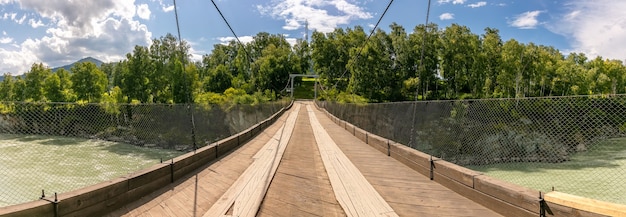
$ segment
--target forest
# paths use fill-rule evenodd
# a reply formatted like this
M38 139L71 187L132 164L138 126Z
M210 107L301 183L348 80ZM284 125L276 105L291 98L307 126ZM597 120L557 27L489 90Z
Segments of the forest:
M554 47L520 42L514 39L503 41L497 29L486 27L481 35L475 34L466 26L455 24L442 28L435 24L417 25L410 33L403 27L394 23L389 26L390 34L378 28L371 34L359 26L351 28L338 28L329 33L313 32L310 40L298 40L293 46L281 35L262 32L257 34L252 42L240 44L235 41L225 44L215 44L212 52L203 56L200 61L192 61L189 44L169 34L153 40L150 46L137 46L121 61L98 66L89 62L77 64L68 71L61 69L55 72L41 63L36 63L22 76L6 75L0 86L0 101L115 103L198 103L220 104L227 102L237 104L255 104L277 99L285 94L290 73L320 75L321 99L348 102L382 102L418 100L496 98L511 98L626 93L626 67L621 60L605 59L601 57L589 58L583 53L564 54Z

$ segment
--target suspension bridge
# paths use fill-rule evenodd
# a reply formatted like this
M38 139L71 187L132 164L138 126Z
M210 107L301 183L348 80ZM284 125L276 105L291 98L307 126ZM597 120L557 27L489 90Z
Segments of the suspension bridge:
M45 195L39 200L0 208L0 216L625 216L625 206L561 193L556 191L545 193L515 185L451 163L371 133L332 115L312 101L296 101L272 116L239 133L165 162L125 176L73 191L59 194Z

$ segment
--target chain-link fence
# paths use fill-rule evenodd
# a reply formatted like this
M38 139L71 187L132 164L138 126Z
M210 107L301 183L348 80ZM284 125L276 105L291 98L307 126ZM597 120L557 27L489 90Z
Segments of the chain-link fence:
M618 203L626 204L626 94L615 96L587 96L575 97L441 101L388 103L361 105L317 102L323 107L336 116L372 133L385 137L431 155L484 173L491 176L545 192L553 189L571 194Z
M95 104L0 102L0 207L35 200L41 195L44 189L48 195L54 192L62 193L125 175L172 158L240 132L269 117L288 104L285 101L252 106L246 105L224 106L155 104Z

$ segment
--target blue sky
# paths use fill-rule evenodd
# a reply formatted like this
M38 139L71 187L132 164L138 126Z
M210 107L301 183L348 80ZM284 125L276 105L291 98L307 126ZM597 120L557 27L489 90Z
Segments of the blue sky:
M33 62L41 62L51 67L64 65L85 57L91 56L107 62L120 60L137 45L149 45L151 39L176 32L174 8L171 0L17 0L0 0L0 73L22 74L27 71ZM599 55L605 58L626 60L626 1L610 0L571 0L567 1L529 0L432 0L430 20L442 27L455 23L467 26L476 34L482 34L485 27L498 28L504 41L513 38L524 43L531 42L555 47L565 54L572 52L583 52L592 58ZM337 27L352 27L359 24L369 31L379 18L389 2L385 0L214 0L243 42L251 40L251 36L263 31L275 34L283 34L291 41L304 36L304 22L308 21L310 29L325 32L331 31ZM182 37L192 45L193 58L197 60L204 54L210 53L215 43L223 43L232 39L232 35L212 4L210 0L177 0ZM410 33L416 25L425 23L428 0L395 0L379 26L387 31L392 21L402 25Z

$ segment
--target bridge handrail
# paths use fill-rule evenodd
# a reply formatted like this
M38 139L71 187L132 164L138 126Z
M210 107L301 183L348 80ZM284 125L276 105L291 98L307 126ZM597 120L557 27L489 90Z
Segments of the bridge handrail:
M170 184L178 181L193 173L197 169L223 156L255 136L273 123L287 110L293 105L293 100L288 106L284 107L270 117L241 132L206 146L143 170L118 178L69 192L47 197L34 201L0 208L0 217L35 216L101 216L120 208L127 204L150 194Z

